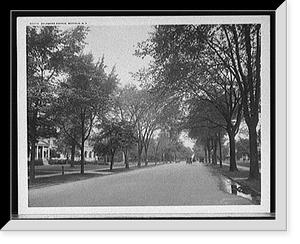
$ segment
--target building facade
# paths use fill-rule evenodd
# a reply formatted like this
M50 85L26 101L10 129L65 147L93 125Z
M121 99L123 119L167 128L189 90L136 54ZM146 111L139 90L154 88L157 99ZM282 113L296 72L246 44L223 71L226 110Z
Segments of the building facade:
M44 165L48 165L50 159L58 159L65 160L70 158L70 153L66 152L62 153L63 152L59 152L57 144L57 139L52 137L53 138L40 138L36 144L35 145L35 160L40 160L42 161ZM90 140L86 140L84 147L84 153L85 161L93 161L98 160L98 158L93 150L93 144ZM28 161L31 158L30 149L31 146L29 144L28 149ZM80 160L80 155L77 154L79 153L75 153L75 161Z

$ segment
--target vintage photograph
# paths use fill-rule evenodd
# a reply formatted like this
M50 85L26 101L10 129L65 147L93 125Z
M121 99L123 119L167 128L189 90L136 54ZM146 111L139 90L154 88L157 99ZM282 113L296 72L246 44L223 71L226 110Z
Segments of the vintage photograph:
M22 184L21 209L30 214L71 214L73 210L77 213L99 214L110 213L116 216L123 213L146 214L188 214L195 216L218 214L270 215L270 125L271 121L270 108L271 75L270 66L270 18L266 16L202 16L186 18L175 18L171 17L161 18L118 17L72 18L26 18L19 27L23 74L20 78L22 93L24 112L22 160L19 164Z

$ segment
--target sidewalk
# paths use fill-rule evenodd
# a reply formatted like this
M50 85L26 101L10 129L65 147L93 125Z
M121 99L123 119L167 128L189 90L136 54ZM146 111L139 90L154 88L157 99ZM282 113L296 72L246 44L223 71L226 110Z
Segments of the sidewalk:
M237 164L237 168L240 170L249 171L250 167L245 166L241 166ZM230 166L230 164L228 163L224 163L223 161L222 165ZM261 172L260 168L259 171L260 172Z
M109 166L106 168L99 169L85 170L85 173L89 173L104 174L112 174L112 172L100 172L102 171L111 169L109 167ZM46 178L55 176L59 176L63 175L61 170L61 172L60 173L56 173L46 174L36 175L35 178ZM74 170L72 171L64 171L64 175L71 174L78 174L79 172ZM124 168L124 166L117 166L113 168L115 169Z
M64 164L66 165L46 165L46 167L42 166L36 166L36 173L35 178L45 178L54 176L58 176L62 175L62 167L64 167L64 175L71 174L76 174L80 173L80 165L75 165L75 167L71 168L69 164ZM90 164L85 165L85 168L84 173L105 174L113 174L114 170L121 169L126 169L124 163L122 162L115 162L112 171L110 171L110 164L102 165L104 164L94 165L88 165ZM129 165L129 169L135 169L137 166L137 162L130 162ZM149 166L154 166L156 162L149 162L147 166L143 163L140 168L143 168ZM163 162L157 162L156 165L160 165L164 163Z
M64 165L48 165L36 166L35 171L35 178L43 178L62 175L62 167L64 167L64 175L69 174L73 174L80 173L80 165L75 165L74 167L70 167L69 163ZM105 165L102 164L96 165L85 164L85 173L102 173L98 171L103 171L111 169L109 164ZM113 169L125 168L125 164L124 163L116 162L114 165ZM137 163L130 163L130 167L135 167Z
M155 167L155 164L151 162L146 167L144 164L140 167L137 167L136 163L130 165L130 169L126 168L124 164L115 165L111 171L110 166L106 165L103 167L98 167L96 165L90 169L85 169L85 173L83 174L80 173L80 168L71 168L67 165L61 165L59 168L58 165L53 166L49 166L44 170L39 168L40 175L36 175L33 183L29 183L29 188L42 187L52 185L62 184L75 181L88 179L90 178L116 174L135 171L135 170L144 169ZM63 173L58 171L63 166L65 167L64 175ZM161 162L158 162L156 165L165 165ZM44 172L54 172L50 174L44 174ZM29 176L28 179L29 181Z

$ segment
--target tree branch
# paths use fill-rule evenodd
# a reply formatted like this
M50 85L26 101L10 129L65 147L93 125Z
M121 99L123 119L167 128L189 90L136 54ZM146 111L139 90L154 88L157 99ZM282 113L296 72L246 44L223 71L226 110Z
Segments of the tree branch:
M64 131L67 135L69 137L80 147L81 147L81 144L77 141L75 137L70 134L66 128L64 123L60 124L62 125Z

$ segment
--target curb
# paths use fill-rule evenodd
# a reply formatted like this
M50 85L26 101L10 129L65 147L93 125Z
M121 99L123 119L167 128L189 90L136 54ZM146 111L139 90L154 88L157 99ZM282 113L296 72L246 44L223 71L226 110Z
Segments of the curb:
M211 169L215 170L220 173L234 182L235 182L244 187L247 187L258 196L261 196L261 192L258 191L254 189L250 186L246 184L243 182L241 182L232 178L223 172L218 169L211 167L209 168L213 168ZM205 164L208 166L211 166L207 164Z
M256 194L256 195L261 196L261 192L258 191L254 189L250 186L244 183L245 182L241 182L237 180L236 180L225 174L225 173L218 170L217 171L223 175L228 178L232 181L238 183L240 185L245 187L245 186L247 187Z

